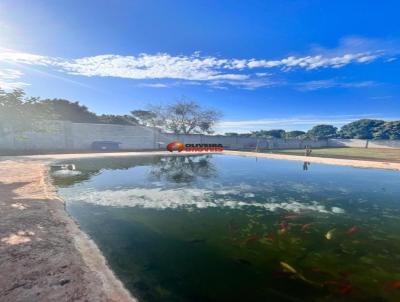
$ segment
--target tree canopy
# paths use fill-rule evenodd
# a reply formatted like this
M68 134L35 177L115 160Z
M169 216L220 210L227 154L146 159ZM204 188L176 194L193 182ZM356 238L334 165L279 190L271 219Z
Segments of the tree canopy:
M215 110L202 108L197 102L189 100L184 99L176 101L176 102L166 106L150 106L148 110L139 110L131 111L131 114L138 120L141 125L155 127L178 134L182 134L205 133L209 134L213 133L213 127L220 118L221 114Z
M50 118L52 115L50 108L41 108L37 106L39 99L31 97L27 98L24 92L18 89L11 92L7 92L1 89L0 90L0 134L17 133L21 133L30 130L43 131L45 120Z
M333 138L337 137L337 128L331 125L317 125L310 129L306 134L308 138L319 140L320 139L324 139Z
M271 130L261 130L252 132L253 136L261 138L285 138L286 133L285 130L281 129L273 129Z
M365 119L361 119L350 123L342 127L339 133L340 137L345 138L368 139L374 139L374 134L385 122L382 120Z
M45 99L35 104L39 109L44 109L46 108L52 112L53 118L58 119L74 122L81 123L90 123L99 122L99 117L94 113L89 111L86 106L82 105L78 102L73 102L63 99Z
M400 121L389 121L391 122L386 122L376 127L373 133L373 138L376 139L385 139L396 140L400 139Z
M205 133L210 134L214 132L213 127L220 118L221 114L217 111L210 109L205 109L201 108L199 104L193 101L181 100L173 104L169 105L165 109L165 126L166 130L172 131L174 133L190 134L193 133Z
M137 120L140 125L151 127L156 127L162 125L162 121L160 119L160 114L156 114L160 111L158 109L152 108L154 109L146 110L135 110L130 112L133 117Z
M289 139L295 139L304 138L306 134L306 132L297 130L292 130L294 131L290 131L286 132L286 136L285 137Z

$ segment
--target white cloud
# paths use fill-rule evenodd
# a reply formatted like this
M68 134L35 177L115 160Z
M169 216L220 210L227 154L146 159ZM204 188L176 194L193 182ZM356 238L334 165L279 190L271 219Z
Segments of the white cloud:
M396 53L393 49L397 44L392 41L385 41L352 37L341 40L338 47L330 49L314 46L308 55L293 55L278 59L263 59L245 58L241 59L204 56L197 51L190 55L173 55L165 53L151 54L144 53L134 56L127 56L112 54L97 55L73 59L66 59L13 51L8 49L0 49L0 62L4 62L29 65L44 66L69 74L90 77L113 77L140 80L151 80L172 79L181 81L206 83L216 87L225 87L233 86L246 89L253 89L261 87L270 87L272 82L270 71L288 71L296 69L312 70L326 68L340 68L350 64L365 64L376 60L382 57L388 61L387 56L393 57ZM162 88L157 83L154 88ZM151 84L143 84L150 88Z
M38 65L42 66L55 65L58 59L54 59L49 57L38 55L28 53L18 52L7 50L0 50L0 61L6 62L23 64L32 65Z
M265 78L259 79L261 78L250 78L252 79L240 80L214 80L209 83L210 86L214 88L221 89L227 89L227 86L233 86L248 90L253 90L262 87L271 87L278 86L284 84L283 82L275 81Z
M338 81L334 79L331 79L327 80L322 80L310 81L296 84L297 89L301 91L312 91L321 89L336 88L360 88L374 86L378 84L373 81L348 82Z
M168 85L161 83L144 83L137 86L143 87L156 88L167 88L168 86Z
M228 61L211 57L200 57L197 53L190 56L172 56L168 54L158 54L154 55L144 54L138 56L100 55L101 56L87 57L74 60L60 62L56 64L69 73L87 76L118 77L122 78L139 79L173 79L203 81L216 80L243 80L249 77L243 74L225 73L220 71Z
M249 68L268 68L279 67L285 70L289 70L295 68L302 68L310 70L314 69L323 68L338 68L353 63L366 63L374 60L380 56L377 54L374 55L369 53L356 53L354 54L350 53L348 54L344 54L340 56L336 56L330 57L321 55L298 57L292 56L279 60L251 60L247 63Z
M6 90L11 90L19 88L22 88L29 85L30 84L20 81L20 79L23 75L24 74L20 71L15 69L11 69L5 68L7 69L0 69L0 88Z

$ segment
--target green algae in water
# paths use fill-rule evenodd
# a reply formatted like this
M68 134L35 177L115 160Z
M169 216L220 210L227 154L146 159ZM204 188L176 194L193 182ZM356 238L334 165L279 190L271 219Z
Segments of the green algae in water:
M312 164L304 171L303 163L220 155L202 156L150 156L123 158L78 159L74 162L81 174L54 178L60 194L67 202L66 209L99 246L113 269L129 290L142 301L400 301L400 289L393 288L393 283L400 280L400 177L399 172ZM326 234L333 229L332 235L328 241Z

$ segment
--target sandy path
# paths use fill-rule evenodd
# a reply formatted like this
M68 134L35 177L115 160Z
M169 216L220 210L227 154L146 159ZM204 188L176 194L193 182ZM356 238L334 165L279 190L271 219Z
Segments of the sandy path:
M47 162L40 160L6 160L0 162L0 301L58 301L135 301L107 267L104 259L94 243L83 234L65 211L63 202L57 197L47 178Z

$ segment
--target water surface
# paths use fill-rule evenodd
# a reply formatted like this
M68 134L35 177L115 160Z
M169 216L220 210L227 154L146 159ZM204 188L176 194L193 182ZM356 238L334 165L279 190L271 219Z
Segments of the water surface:
M113 269L129 290L142 301L400 301L400 234L400 172L325 165L224 155L197 156L146 156L140 157L84 159L75 161L79 175L59 175L53 177L61 196L66 200L66 209L99 246Z

